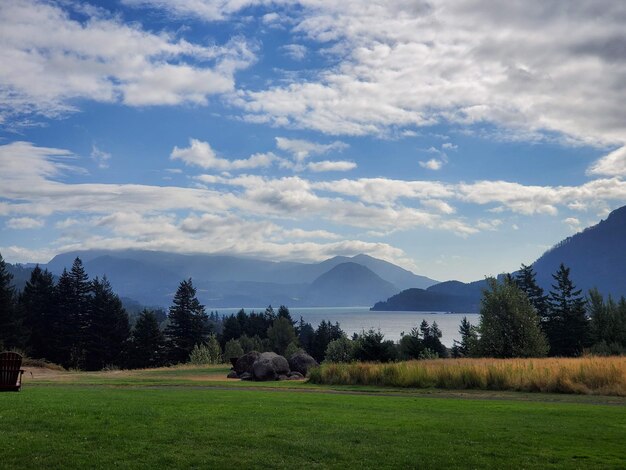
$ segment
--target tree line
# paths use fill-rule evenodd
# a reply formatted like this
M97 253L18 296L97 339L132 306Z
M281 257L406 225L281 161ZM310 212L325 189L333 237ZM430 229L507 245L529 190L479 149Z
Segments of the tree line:
M143 368L188 362L213 363L230 360L252 350L271 351L288 355L304 348L320 361L324 359L327 346L332 341L345 335L338 325L323 320L316 329L301 318L299 322L294 321L287 307L281 306L276 313L270 305L265 311L247 313L242 309L236 315L220 316L215 311L208 314L198 299L191 279L183 280L176 291L166 319L161 325L154 311L143 309L132 327L129 316L106 277L90 279L79 257L75 259L70 270L65 269L56 282L52 274L38 266L34 268L23 290L17 293L12 286L12 277L0 254L0 349L19 349L31 357L44 359L72 369L99 370L108 367Z
M142 368L189 362L218 363L251 351L274 351L287 357L300 350L306 351L319 361L388 361L445 357L508 357L577 356L586 351L597 354L622 354L626 352L626 300L604 299L595 288L586 297L573 285L569 269L562 264L553 276L554 284L547 295L537 283L532 267L523 265L514 276L506 275L500 280L490 279L482 297L479 325L472 325L465 317L458 328L461 338L449 350L440 341L442 334L436 322L431 325L425 320L395 342L385 339L381 331L363 331L348 338L337 323L323 321L315 328L301 318L294 321L288 308L281 305L276 312L271 306L261 312L244 312L223 316L215 312L206 313L205 307L199 302L191 279L183 280L178 287L165 321L161 322L154 311L144 309L133 324L106 277L89 279L80 259L76 258L70 270L64 270L56 283L51 273L36 266L22 291L17 294L11 285L11 276L0 254L0 348L17 348L36 358L43 358L68 368L98 370L107 367Z
M570 276L570 269L561 263L556 273L552 275L554 281L548 294L536 283L536 275L531 266L522 265L520 269L514 276L506 275L502 280L488 279L488 288L483 292L479 325L473 326L464 318L459 329L462 341L456 342L451 352L456 357L539 357L543 356L576 357L586 352L599 355L617 355L626 353L626 299L622 296L618 302L610 296L605 300L597 289L592 289L586 297L575 286Z

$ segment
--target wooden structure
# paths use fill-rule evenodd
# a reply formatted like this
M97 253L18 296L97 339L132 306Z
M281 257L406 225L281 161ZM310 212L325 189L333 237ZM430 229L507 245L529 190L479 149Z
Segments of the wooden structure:
M0 354L0 391L19 391L21 388L21 377L24 372L21 368L22 361L22 357L20 354L12 352L4 352Z

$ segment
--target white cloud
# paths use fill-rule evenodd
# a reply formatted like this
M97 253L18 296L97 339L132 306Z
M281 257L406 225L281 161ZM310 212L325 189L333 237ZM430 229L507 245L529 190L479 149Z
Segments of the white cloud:
M353 162L349 161L322 161L318 162L311 162L307 164L307 168L311 171L316 172L345 171L349 171L356 168L357 164Z
M7 225L36 224L46 216L66 217L55 224L55 229L63 232L53 247L58 251L80 248L132 248L159 249L186 252L227 252L274 257L278 259L319 259L337 254L366 252L398 261L406 258L400 250L387 244L373 244L368 239L358 240L348 234L374 227L380 233L420 229L448 232L464 237L480 232L498 229L506 221L506 212L554 215L574 202L598 213L610 204L626 200L626 182L616 178L594 180L579 186L529 186L503 181L482 181L456 184L433 181L411 181L382 178L370 178L312 181L300 176L277 178L243 174L198 175L194 180L205 185L201 187L156 186L137 184L66 183L64 176L69 171L77 171L70 164L73 154L63 149L37 147L27 142L14 142L0 147L0 213ZM484 208L478 215L471 217L456 215L455 202ZM501 209L496 217L488 217L491 204Z
M598 160L589 168L587 173L592 175L613 176L626 176L626 146L622 146L606 155Z
M215 21L228 19L233 14L246 7L270 2L262 0L238 0L234 1L216 0L178 0L174 1L168 0L121 0L124 4L137 7L151 7L165 10L173 15L184 17L195 17L207 21Z
M93 160L97 163L99 168L104 169L109 167L109 161L113 155L100 149L94 144L92 146L92 150L90 155Z
M435 171L441 169L444 163L440 160L434 158L427 161L420 161L418 162L421 167L427 169Z
M208 96L234 90L234 72L250 65L255 57L244 41L236 38L223 46L209 46L193 44L168 33L155 33L144 30L137 24L125 24L119 17L108 15L101 9L85 9L71 2L53 3L34 0L4 0L0 5L0 63L12 65L0 68L0 109L4 116L31 113L53 116L75 110L75 99L80 98L103 102L121 102L131 106L179 104L183 103L206 104ZM74 6L80 13L75 15ZM82 22L78 18L87 16Z
M345 149L349 146L342 142L336 141L329 144L322 144L300 139L292 139L281 137L275 137L276 145L279 149L287 152L291 154L297 162L301 162L312 155L318 155L325 154L331 151L340 151Z
M281 49L284 53L287 56L293 60L297 61L301 61L306 57L308 50L306 46L298 44L288 44L281 47Z
M574 217L570 217L563 220L564 223L569 226L572 230L576 230L580 229L581 225L581 223L579 219Z
M435 210L440 213L445 214L452 214L457 211L451 205L444 201L436 199L427 199L420 202L425 207Z
M40 219L36 219L28 217L20 217L18 218L11 218L6 222L6 226L11 229L17 229L15 230L24 229L36 229L44 227L44 221Z
M236 102L248 112L275 124L314 129L332 135L383 134L394 128L411 128L443 122L465 125L491 123L501 128L500 135L532 139L543 138L546 131L561 133L568 139L596 144L625 142L626 116L622 103L626 100L626 63L623 52L626 3L613 0L571 0L562 8L540 0L506 2L506 10L489 0L410 2L399 0L379 2L300 0L301 9L292 32L341 52L337 66L323 70L311 79L295 78L289 83L258 90L241 91Z
M230 170L237 170L267 167L277 160L277 157L271 153L258 153L251 156L247 159L229 160L218 157L208 142L200 141L196 139L190 139L190 146L185 148L174 147L170 156L170 160L181 160L187 165L191 165L198 166L205 169Z

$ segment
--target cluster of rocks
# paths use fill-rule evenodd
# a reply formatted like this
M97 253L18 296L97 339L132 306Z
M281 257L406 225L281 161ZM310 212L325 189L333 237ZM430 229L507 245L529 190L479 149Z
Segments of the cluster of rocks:
M260 353L256 351L252 351L233 361L233 367L227 378L238 378L242 380L268 381L273 380L298 380L304 378L310 369L319 365L315 359L308 354L302 351L293 354L288 361L285 357L272 352L266 352Z

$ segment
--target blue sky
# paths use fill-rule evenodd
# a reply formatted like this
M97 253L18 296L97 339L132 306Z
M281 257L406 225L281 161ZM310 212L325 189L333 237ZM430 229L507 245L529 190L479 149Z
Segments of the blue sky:
M488 0L363 2L238 0L128 0L97 2L6 0L0 4L0 254L10 262L45 262L62 251L95 248L132 248L186 252L227 253L281 260L311 261L364 252L437 279L475 280L532 262L554 243L600 220L626 201L626 4L621 1L509 1L504 8Z

